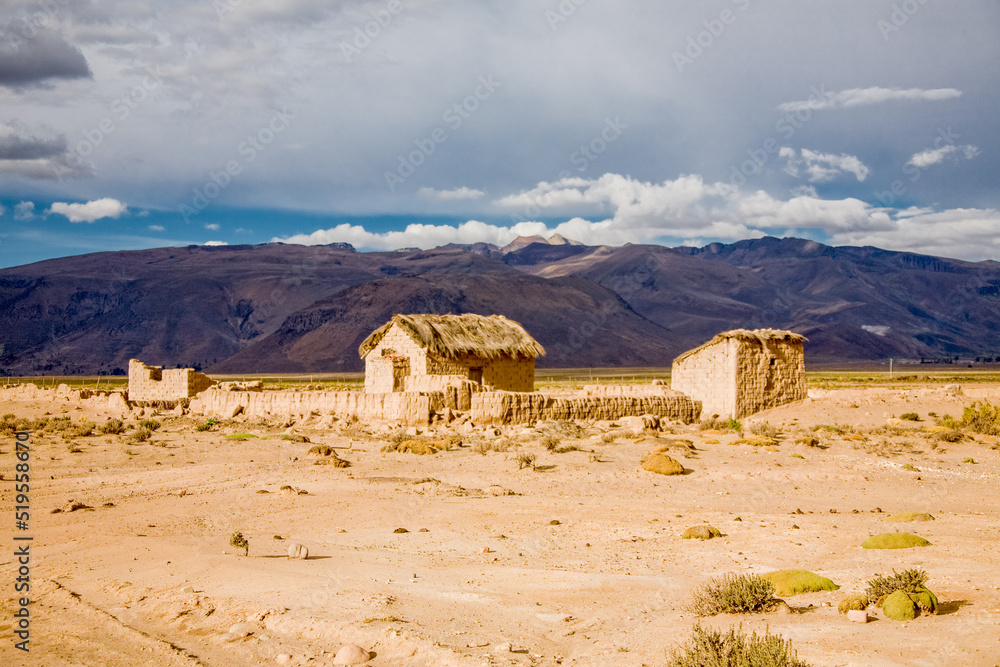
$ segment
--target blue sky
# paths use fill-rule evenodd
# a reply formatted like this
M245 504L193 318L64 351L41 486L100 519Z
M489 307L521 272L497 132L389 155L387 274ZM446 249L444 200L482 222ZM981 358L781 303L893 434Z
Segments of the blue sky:
M450 242L508 242L520 234L560 234L588 243L658 242L673 245L791 235L846 245L869 245L977 260L1000 257L1000 129L994 119L1000 96L1000 3L972 0L958 5L927 0L710 1L598 0L379 0L374 2L303 0L135 0L0 2L0 267L82 252L207 243L348 242L360 248L430 247Z

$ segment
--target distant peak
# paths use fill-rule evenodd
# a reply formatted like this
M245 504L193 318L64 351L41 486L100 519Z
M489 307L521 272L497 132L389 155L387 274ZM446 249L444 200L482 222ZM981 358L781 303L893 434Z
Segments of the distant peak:
M583 243L570 239L568 239L557 233L552 236L548 238L547 243L550 245L571 245L575 246L584 245Z

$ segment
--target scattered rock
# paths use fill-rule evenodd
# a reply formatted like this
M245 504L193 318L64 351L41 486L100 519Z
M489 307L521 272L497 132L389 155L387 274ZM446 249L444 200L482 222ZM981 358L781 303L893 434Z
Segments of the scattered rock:
M181 592L187 594L191 594L195 592L195 591L194 587L189 585L189 586L182 587Z
M510 653L512 650L512 644L505 642L495 646L493 649L493 653L501 654Z
M290 559L297 559L304 560L308 559L309 551L307 547L301 544L293 543L289 545L287 552Z
M700 525L687 528L680 536L684 539L693 539L707 540L717 537L721 537L724 535L716 528L709 525Z
M334 665L356 665L368 662L371 658L371 654L366 650L355 644L347 644L338 649L333 662Z
M847 612L847 619L852 622L867 623L869 622L869 617L867 611L863 610L851 610Z
M872 536L866 539L861 545L864 549L895 549L931 546L930 542L922 537L908 533L899 532L897 533L886 533Z
M394 529L393 533L398 534L403 534L411 532L408 529L401 527Z
M241 622L235 624L230 627L227 634L231 637L235 639L243 638L252 635L255 629L250 623Z
M554 519L549 522L549 525L553 525L553 526L557 525L561 525L561 523L559 520L555 519Z
M292 656L288 654L283 653L277 655L275 660L277 664L281 665L285 665L290 663L292 659Z
M678 475L683 474L684 470L683 466L676 460L664 453L660 452L652 452L644 456L641 460L641 466L644 470L664 475Z
M486 491L492 496L498 497L507 496L512 496L517 495L514 491L504 487L497 485L491 485Z
M782 600L778 600L772 612L782 615L790 615L794 613L794 612L790 606L786 601Z

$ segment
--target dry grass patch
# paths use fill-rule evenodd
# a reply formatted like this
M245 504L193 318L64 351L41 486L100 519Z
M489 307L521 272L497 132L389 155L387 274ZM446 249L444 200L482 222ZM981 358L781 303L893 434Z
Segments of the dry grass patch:
M724 613L766 613L775 608L779 601L774 595L775 589L773 583L757 575L728 575L713 579L695 590L689 603L686 608L697 616L712 616Z
M725 632L702 628L695 624L692 636L685 645L675 650L668 659L667 667L810 667L808 663L798 659L790 640L785 640L780 636L771 634L767 631L760 637L755 633L748 636L740 630L732 628Z

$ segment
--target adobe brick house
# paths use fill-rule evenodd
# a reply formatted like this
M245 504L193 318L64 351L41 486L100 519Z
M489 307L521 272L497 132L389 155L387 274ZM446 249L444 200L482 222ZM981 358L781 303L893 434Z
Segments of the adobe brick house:
M672 363L671 388L702 402L702 420L715 416L739 419L760 411L806 398L803 343L807 338L790 331L770 329L745 330L738 329L718 334L706 343L679 356Z
M545 353L543 347L528 334L520 324L499 315L484 316L474 314L452 315L417 314L407 315L397 314L387 323L372 333L359 347L359 354L366 362L365 393L386 393L410 391L440 391L457 381L469 381L498 390L517 392L531 392L534 388L535 358Z

